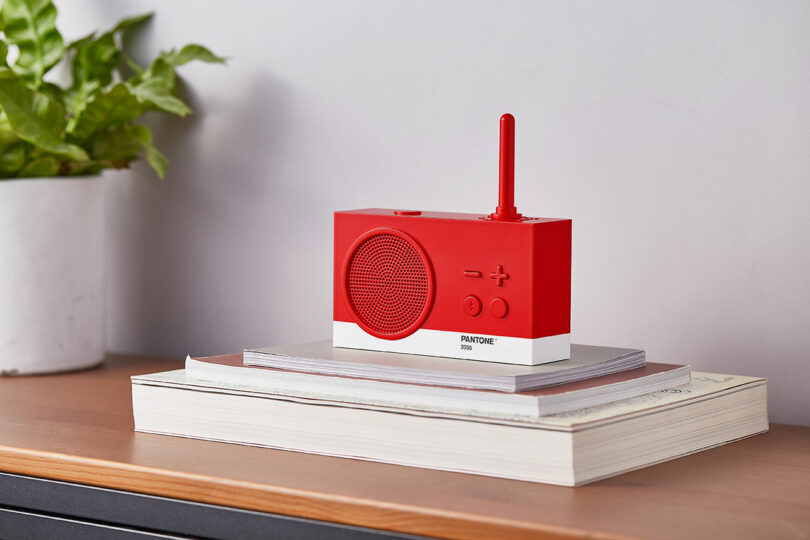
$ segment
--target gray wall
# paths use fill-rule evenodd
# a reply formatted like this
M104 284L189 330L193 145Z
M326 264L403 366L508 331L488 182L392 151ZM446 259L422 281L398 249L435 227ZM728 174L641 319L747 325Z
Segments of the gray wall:
M644 1L582 2L292 1L275 2L131 1L60 1L62 31L71 38L130 14L154 8L158 16L137 38L137 59L187 41L199 41L232 58L228 68L196 64L184 67L185 95L198 112L185 121L149 120L172 163L166 182L159 183L143 165L109 176L108 345L111 350L161 355L210 354L329 336L331 317L331 214L334 210L372 206L486 212L496 205L497 117L508 110L517 117L517 204L525 214L574 218L573 337L576 342L646 347L650 361L689 363L696 369L770 377L771 420L810 424L810 241L810 2L748 2Z

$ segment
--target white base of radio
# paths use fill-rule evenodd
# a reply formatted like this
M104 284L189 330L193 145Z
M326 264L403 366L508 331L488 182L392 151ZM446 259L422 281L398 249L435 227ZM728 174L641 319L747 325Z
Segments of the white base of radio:
M533 339L465 333L424 329L419 329L407 337L397 340L385 340L370 335L355 323L333 321L333 345L337 347L456 358L523 365L538 365L570 358L570 334L563 334Z

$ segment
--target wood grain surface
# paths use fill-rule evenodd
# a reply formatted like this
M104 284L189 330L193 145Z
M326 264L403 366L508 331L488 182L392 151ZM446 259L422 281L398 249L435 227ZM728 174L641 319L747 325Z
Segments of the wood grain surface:
M582 487L568 488L476 476L133 432L129 376L183 367L181 361L119 356L111 356L100 369L64 375L0 378L0 470L10 472L202 502L416 534L458 538L571 538L810 538L810 428L774 425L770 433Z

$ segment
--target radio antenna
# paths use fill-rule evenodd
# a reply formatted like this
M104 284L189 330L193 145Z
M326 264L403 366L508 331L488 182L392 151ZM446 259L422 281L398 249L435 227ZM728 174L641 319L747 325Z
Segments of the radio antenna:
M501 116L500 121L499 173L499 200L495 212L490 214L491 219L499 221L521 221L522 215L517 210L514 204L514 166L515 144L515 118L508 113Z

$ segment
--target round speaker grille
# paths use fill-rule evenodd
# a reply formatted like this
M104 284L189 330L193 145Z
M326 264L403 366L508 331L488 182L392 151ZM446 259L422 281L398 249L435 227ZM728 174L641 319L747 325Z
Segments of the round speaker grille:
M349 252L345 265L345 296L349 307L359 325L370 334L387 339L399 339L413 333L425 319L431 306L433 291L433 278L428 258L415 241L403 233L393 229L375 229L360 237Z

